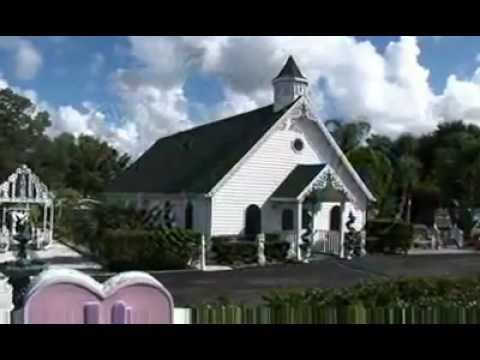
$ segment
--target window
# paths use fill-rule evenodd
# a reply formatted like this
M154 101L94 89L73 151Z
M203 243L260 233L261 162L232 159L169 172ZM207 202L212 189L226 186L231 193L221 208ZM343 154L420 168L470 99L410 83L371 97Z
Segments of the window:
M340 206L337 205L332 208L330 212L330 230L335 231L340 231L341 221L341 211Z
M302 140L298 138L293 141L293 149L297 152L299 152L303 150L304 146L304 144Z
M261 231L261 212L260 208L256 205L251 204L253 205L248 206L246 211L245 228L245 234L248 235L256 235L260 233Z
M284 209L282 213L282 230L293 230L294 228L294 213L292 209Z
M191 202L188 202L186 206L185 213L185 229L193 230L193 206Z

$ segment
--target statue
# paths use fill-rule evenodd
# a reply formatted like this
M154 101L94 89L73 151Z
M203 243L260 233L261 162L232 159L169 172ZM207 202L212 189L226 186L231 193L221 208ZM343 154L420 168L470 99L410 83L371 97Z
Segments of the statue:
M264 266L266 264L265 251L265 235L263 234L258 234L257 237L257 259L258 263L260 266Z
M352 225L355 222L356 218L350 210L346 224L346 226L348 231L345 235L344 245L345 249L345 255L348 260L352 259L353 256L362 256L362 233L356 230Z
M165 204L163 214L165 227L169 229L174 228L176 225L176 220L172 205L168 200Z
M304 256L305 261L308 262L308 259L311 255L312 242L313 226L313 212L306 209L304 209L304 213L306 217L305 221L306 229L301 236L302 243L301 248L305 255Z

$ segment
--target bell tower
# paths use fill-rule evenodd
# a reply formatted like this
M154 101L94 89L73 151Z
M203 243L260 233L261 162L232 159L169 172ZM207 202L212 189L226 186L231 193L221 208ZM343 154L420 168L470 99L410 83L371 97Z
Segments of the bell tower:
M308 81L300 71L295 61L292 56L289 56L288 60L278 75L274 78L272 82L274 90L274 111L276 112L282 109L286 106L290 104L299 97L306 94L308 86Z

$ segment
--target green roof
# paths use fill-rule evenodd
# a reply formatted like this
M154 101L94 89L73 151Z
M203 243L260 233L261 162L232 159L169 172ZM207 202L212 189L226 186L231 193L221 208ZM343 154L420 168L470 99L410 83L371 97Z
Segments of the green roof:
M278 112L274 112L273 105L264 107L201 126L160 139L150 148L121 175L108 186L105 192L134 193L176 193L180 192L199 193L208 193L229 171L260 139L294 103Z
M315 164L313 165L297 165L287 177L280 185L271 197L280 198L297 198L302 192L326 166L325 164Z

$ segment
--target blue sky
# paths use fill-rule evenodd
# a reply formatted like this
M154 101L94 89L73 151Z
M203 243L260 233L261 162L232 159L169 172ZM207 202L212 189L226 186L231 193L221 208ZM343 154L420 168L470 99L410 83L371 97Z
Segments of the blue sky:
M254 75L258 77L261 70L250 71L243 68L241 62L251 61L251 67L264 64L266 75L278 71L287 53L294 53L300 66L304 61L306 70L327 84L329 90L324 93L317 89L319 102L326 109L339 109L345 117L367 114L372 117L390 117L384 110L390 106L369 103L377 101L375 93L359 102L358 97L365 89L352 90L345 99L340 87L333 88L340 81L349 86L348 76L358 82L365 76L372 84L372 89L393 85L410 89L414 100L423 97L435 98L443 114L476 115L476 88L475 73L480 63L476 60L480 50L480 37L417 37L413 46L405 40L404 45L395 47L388 44L402 44L400 37L358 37L348 40L303 39L302 44L311 40L311 47L331 47L333 52L351 54L351 68L339 54L339 61L345 69L340 72L332 67L328 52L305 50L292 39L237 41L222 45L219 57L217 45L222 42L212 38L179 39L110 37L0 37L0 80L17 89L34 91L39 101L45 103L59 117L70 116L59 129L75 129L74 122L80 121L79 131L99 131L110 141L132 151L142 151L154 138L182 128L195 125L212 117L247 109L266 102L269 95L266 80L257 86ZM392 117L382 131L400 128L398 122L411 115L403 113L401 117ZM91 120L93 109L85 109L86 102L97 106L105 116ZM385 84L374 85L381 67L386 69ZM423 70L428 70L429 76L425 83L433 92L427 96L422 78ZM262 52L266 46L278 52L270 59ZM132 145L151 132L151 137L134 150ZM114 118L104 111L108 107L115 108L118 115ZM386 101L394 101L399 90L394 89ZM378 71L374 69L378 56L384 60ZM157 121L155 116L161 117L162 108L168 121ZM362 44L369 42L375 50L362 48ZM447 79L453 75L455 79L447 88ZM424 111L427 106L421 103L416 111ZM365 57L365 69L361 59L357 65L357 58ZM109 126L116 122L123 123L116 128ZM461 109L454 108L458 102L462 104ZM135 123L127 124L135 116Z

